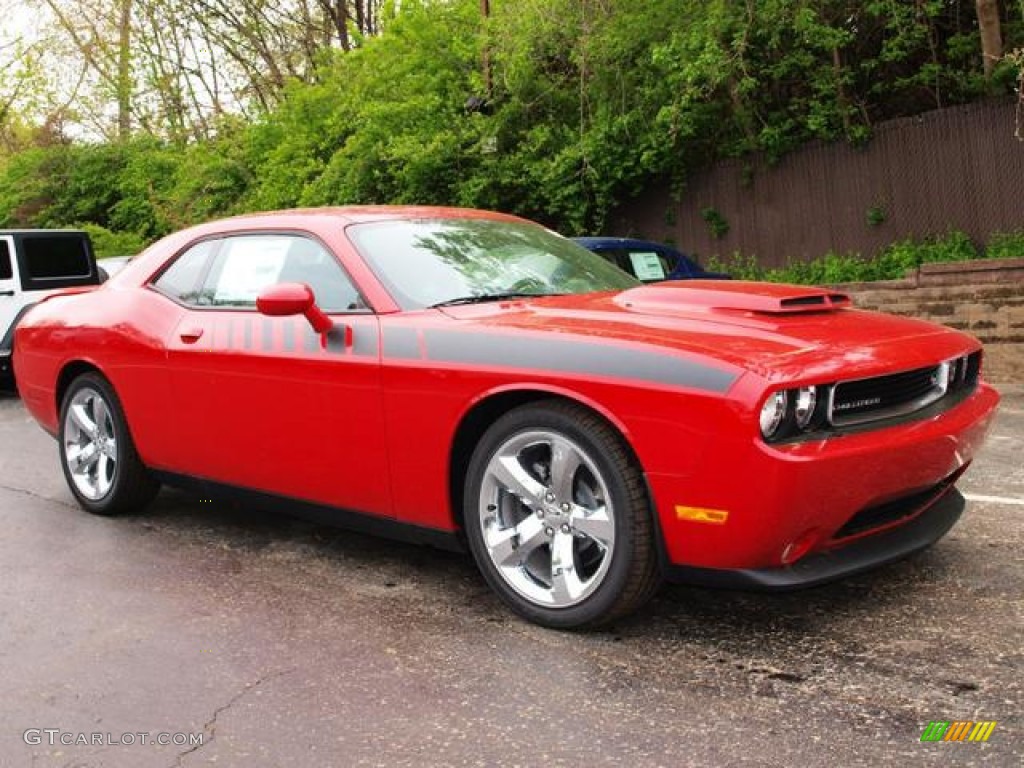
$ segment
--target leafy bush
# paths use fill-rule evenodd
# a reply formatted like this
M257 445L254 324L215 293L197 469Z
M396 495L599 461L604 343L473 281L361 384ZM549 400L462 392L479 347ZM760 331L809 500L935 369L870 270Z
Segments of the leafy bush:
M758 264L755 256L736 252L725 258L714 256L707 259L708 270L727 272L740 279L801 284L827 284L895 279L903 278L908 271L926 263L963 261L980 258L1024 257L1024 232L993 235L984 254L980 254L970 238L963 232L953 231L945 236L917 241L910 239L894 243L881 251L872 259L865 259L859 254L830 252L819 258L808 261L789 260L783 268L766 268Z
M129 232L113 232L99 225L85 223L76 227L88 233L92 242L95 254L99 259L116 256L132 256L143 250L146 246L145 240L137 234Z
M718 272L731 274L735 279L756 281L765 279L765 269L760 266L755 256L751 254L744 254L739 251L735 251L730 256L722 257L716 254L709 257L705 260L705 266L708 271Z
M986 249L986 258L1024 258L1024 231L1009 233L995 233L990 236Z

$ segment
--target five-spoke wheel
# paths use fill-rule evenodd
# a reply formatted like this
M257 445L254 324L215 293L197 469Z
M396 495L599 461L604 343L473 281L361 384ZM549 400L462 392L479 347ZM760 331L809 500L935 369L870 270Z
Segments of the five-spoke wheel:
M119 400L109 382L97 373L84 373L76 378L67 389L62 402L59 440L61 464L70 489L80 504L89 511L99 514L116 514L144 506L155 495L158 485L143 465L136 452Z
M89 385L78 388L68 403L62 440L64 461L69 471L73 485L82 496L91 501L101 500L110 492L117 470L117 440L108 405L101 394Z
M572 627L604 623L635 608L652 593L657 583L649 506L640 473L617 433L599 417L573 404L553 401L515 409L496 421L477 446L467 477L465 519L470 546L484 576L513 609L530 619L550 626Z

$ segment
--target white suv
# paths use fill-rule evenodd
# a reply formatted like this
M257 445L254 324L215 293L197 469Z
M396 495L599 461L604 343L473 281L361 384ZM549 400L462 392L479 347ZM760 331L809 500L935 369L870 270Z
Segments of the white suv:
M14 377L11 360L15 326L28 309L48 294L64 288L99 284L101 279L89 237L85 232L68 230L0 230L0 386L12 386Z

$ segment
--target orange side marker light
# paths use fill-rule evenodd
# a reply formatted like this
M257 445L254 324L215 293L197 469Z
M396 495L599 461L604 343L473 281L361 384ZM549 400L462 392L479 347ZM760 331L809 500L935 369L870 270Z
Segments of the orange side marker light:
M675 510L677 519L682 520L720 525L725 524L730 513L726 510L695 507L676 505Z

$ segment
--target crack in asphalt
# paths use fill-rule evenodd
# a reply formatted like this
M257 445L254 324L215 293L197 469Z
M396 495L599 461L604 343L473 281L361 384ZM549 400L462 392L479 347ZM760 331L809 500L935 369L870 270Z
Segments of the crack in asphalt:
M51 497L43 495L27 489L10 486L0 483L0 490L4 490L23 495L40 500L57 504L70 509L78 509L77 505L70 503L65 500Z
M213 743L216 737L217 721L221 714L231 709L247 695L265 683L292 673L297 670L296 666L287 669L262 676L252 683L248 683L241 691L236 694L225 704L215 709L211 717L203 726L204 737L201 743L195 745L177 755L172 768L182 768L186 757ZM208 734L210 738L204 738Z

